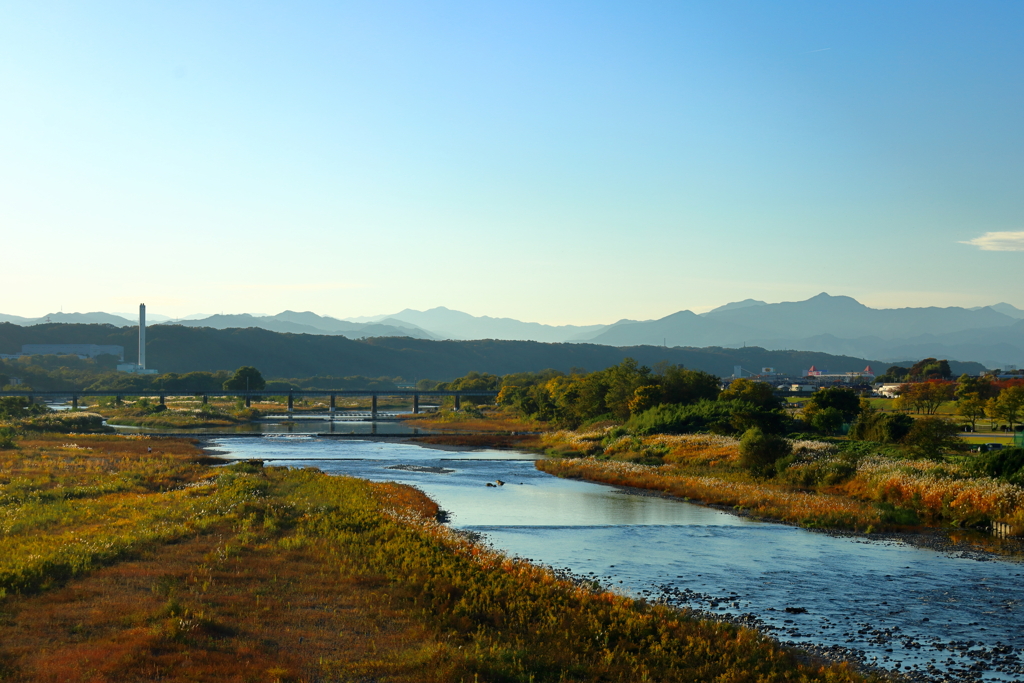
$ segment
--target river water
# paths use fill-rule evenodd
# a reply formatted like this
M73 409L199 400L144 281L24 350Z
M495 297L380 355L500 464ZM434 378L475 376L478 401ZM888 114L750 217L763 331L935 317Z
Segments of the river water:
M626 492L610 486L553 477L534 469L535 455L501 451L442 451L405 443L270 435L251 438L216 438L212 444L231 458L255 458L293 467L315 466L326 472L416 485L449 512L451 526L482 534L486 542L508 553L591 579L625 594L686 606L714 616L755 626L783 641L908 674L915 680L1024 681L1024 563L950 555L897 542L830 536L780 524L762 523L681 501ZM500 479L505 485L487 487Z

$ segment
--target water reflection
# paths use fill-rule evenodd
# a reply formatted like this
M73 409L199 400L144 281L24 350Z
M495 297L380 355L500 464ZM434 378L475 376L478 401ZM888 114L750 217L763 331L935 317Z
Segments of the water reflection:
M174 427L161 428L148 426L141 427L108 423L119 432L132 433L138 432L159 434L164 433L178 434L183 433L203 436L280 434L333 435L339 437L354 436L418 435L422 430L409 426L403 422L382 420L375 421L353 420L343 420L303 419L291 421L273 421L251 422L235 425L192 428Z

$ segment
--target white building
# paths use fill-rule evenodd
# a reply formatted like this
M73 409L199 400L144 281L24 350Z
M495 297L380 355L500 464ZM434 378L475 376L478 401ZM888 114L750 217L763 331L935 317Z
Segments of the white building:
M889 398L896 398L901 392L900 388L903 385L899 383L884 383L875 387L874 386L874 391L877 395Z

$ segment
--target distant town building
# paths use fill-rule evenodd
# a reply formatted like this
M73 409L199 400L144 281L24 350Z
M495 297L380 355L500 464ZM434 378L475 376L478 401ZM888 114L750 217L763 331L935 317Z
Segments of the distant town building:
M835 373L827 373L817 369L813 364L806 373L806 378L811 379L820 386L831 383L852 384L869 384L873 382L875 375L871 366L867 366L863 371L857 372Z
M878 386L876 386L874 390L876 394L888 398L896 398L901 392L902 383L885 383Z

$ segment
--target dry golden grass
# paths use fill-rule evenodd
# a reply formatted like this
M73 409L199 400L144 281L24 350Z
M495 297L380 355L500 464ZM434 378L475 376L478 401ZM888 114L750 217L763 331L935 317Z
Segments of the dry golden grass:
M790 486L751 481L737 481L711 476L692 476L672 465L656 467L624 462L597 460L590 457L585 458L537 461L537 469L559 476L654 490L678 497L747 510L759 516L803 525L863 529L880 527L883 521L880 510L871 503L833 494L799 491Z
M408 416L402 419L410 426L441 431L458 431L486 433L539 432L549 429L545 424L530 420L521 419L507 412L499 410L485 410L482 417L463 417L451 411L434 412Z
M42 595L8 599L0 623L0 651L10 680L67 682L97 680L212 680L235 681L317 680L327 673L404 682L425 680L421 668L439 648L432 634L410 616L390 607L377 582L343 578L326 567L313 547L281 551L272 547L249 548L224 560L219 559L231 530L216 530L174 545L162 546L144 557L107 568Z
M536 449L541 443L536 435L482 434L441 434L439 435L413 437L414 441L425 444L454 446L477 449L508 449L531 450Z
M556 475L655 490L701 502L745 509L765 518L811 526L822 526L862 530L950 524L984 526L994 520L1005 522L1015 529L1024 527L1024 488L973 474L957 464L879 456L843 456L834 444L811 441L791 441L795 460L770 479L758 479L739 466L739 441L730 437L700 434L610 438L607 428L584 431L560 431L543 434L539 440L548 451L571 457L552 461L538 461L537 468Z

